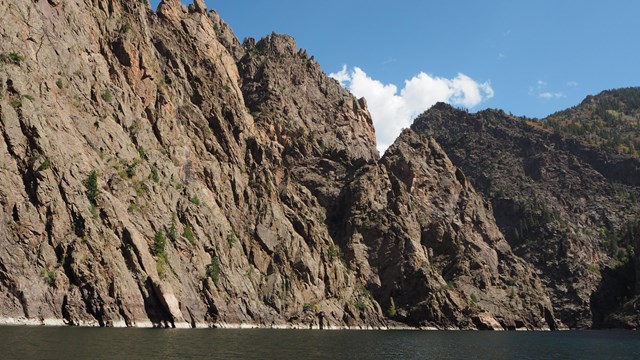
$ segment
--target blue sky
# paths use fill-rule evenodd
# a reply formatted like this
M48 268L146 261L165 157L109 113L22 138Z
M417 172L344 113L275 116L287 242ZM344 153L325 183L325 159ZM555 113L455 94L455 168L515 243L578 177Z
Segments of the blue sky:
M466 0L435 1L415 0L331 0L317 1L285 0L206 0L208 7L217 10L241 40L245 37L260 38L272 32L293 34L299 46L307 49L328 73L341 74L344 85L358 95L364 95L371 102L375 98L387 112L403 111L411 117L422 110L415 103L421 99L426 103L443 99L474 111L489 107L500 108L517 115L541 117L577 104L587 95L616 87L640 86L640 22L640 0L539 0L535 1L503 0L488 1ZM408 91L406 81L411 81L414 90ZM396 126L406 126L406 119Z

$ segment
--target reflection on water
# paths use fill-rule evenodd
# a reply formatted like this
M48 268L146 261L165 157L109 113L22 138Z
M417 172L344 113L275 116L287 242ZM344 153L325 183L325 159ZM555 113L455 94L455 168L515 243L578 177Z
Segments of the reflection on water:
M0 327L1 350L0 358L5 359L267 359L275 358L280 359L640 359L640 333L628 331L532 332L482 332L390 331L357 331L277 330L228 330L206 329L177 330L16 327Z

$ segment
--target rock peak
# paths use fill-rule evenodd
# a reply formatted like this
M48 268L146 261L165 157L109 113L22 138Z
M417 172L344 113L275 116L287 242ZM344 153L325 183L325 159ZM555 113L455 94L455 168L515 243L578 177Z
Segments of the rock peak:
M194 0L193 4L189 5L189 9L191 12L195 12L203 14L205 14L207 10L206 5L204 2L204 0Z
M257 48L262 51L272 53L278 55L292 55L298 53L298 48L296 43L293 37L289 35L273 33L261 39L256 45Z
M432 106L432 109L441 111L454 110L455 108L451 105L449 103L443 102L437 102L436 104Z

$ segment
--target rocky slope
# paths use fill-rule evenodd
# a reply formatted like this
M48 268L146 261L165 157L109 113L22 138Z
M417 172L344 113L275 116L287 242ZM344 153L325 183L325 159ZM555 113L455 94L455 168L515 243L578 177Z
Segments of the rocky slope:
M240 44L229 27L200 0L187 7L177 0L165 0L154 13L146 1L92 0L69 1L0 1L0 18L5 25L0 30L0 265L0 317L3 322L63 323L110 326L222 326L229 325L382 327L395 324L464 328L555 328L558 324L543 285L524 260L516 255L497 227L491 209L432 139L407 130L381 160L376 152L374 130L364 100L357 100L322 72L317 63L288 36L274 35Z
M355 271L366 281L367 287L384 308L391 309L389 313L399 320L411 324L436 327L443 324L451 328L509 329L524 328L557 328L550 302L537 277L523 260L514 255L495 223L491 208L473 188L460 169L456 168L434 140L406 129L378 163L365 166L360 171L357 178L348 185L343 199L344 209L340 214L343 222L339 228L349 256L353 258Z
M608 90L594 96L589 96L579 105L551 115L542 121L544 127L555 131L616 154L620 154L637 158L640 153L640 88L621 88L623 89Z
M634 292L640 290L635 284L634 264L638 238L637 229L640 211L640 189L637 184L640 173L634 159L608 153L596 147L563 137L542 127L538 122L508 116L503 111L487 110L473 115L444 104L438 104L418 118L412 127L417 132L435 137L452 159L453 163L461 167L480 191L491 201L498 226L516 253L530 263L541 278L551 298L555 312L565 326L576 328L610 326L609 314L622 304L633 298ZM638 319L629 319L626 326L634 326Z

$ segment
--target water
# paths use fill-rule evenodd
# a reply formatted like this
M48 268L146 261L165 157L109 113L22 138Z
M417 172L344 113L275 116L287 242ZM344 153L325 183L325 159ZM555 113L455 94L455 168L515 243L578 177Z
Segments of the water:
M475 332L395 331L327 331L301 330L221 330L211 329L177 330L75 328L30 327L0 327L0 359L306 359L530 359L640 359L640 333L629 331L518 332Z

